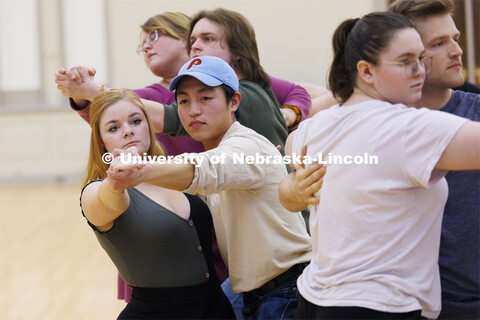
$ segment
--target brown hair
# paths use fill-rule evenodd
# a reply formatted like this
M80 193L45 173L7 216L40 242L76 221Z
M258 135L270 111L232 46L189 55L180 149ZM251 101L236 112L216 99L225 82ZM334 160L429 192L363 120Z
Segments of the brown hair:
M444 14L448 14L453 15L455 8L455 4L453 0L397 0L390 4L388 9L389 11L401 14L407 16L412 19L421 18L437 15Z
M106 172L108 169L108 165L104 163L102 157L106 150L100 134L100 120L103 113L107 108L120 101L124 100L132 103L141 109L146 118L148 124L150 135L150 146L147 152L150 155L165 155L164 151L155 138L152 125L142 103L136 94L128 89L111 89L111 90L103 92L96 96L92 102L90 110L91 135L90 142L90 148L88 160L86 176L84 181L84 185L91 181L98 179L106 178Z
M192 19L187 39L187 49L190 53L191 47L190 38L195 25L200 20L205 18L219 24L224 30L226 37L226 41L233 56L236 60L232 64L232 68L237 71L245 79L257 83L261 86L266 89L270 87L270 78L261 66L256 39L255 32L253 27L244 16L239 13L221 8L213 10L203 10L196 14Z
M329 86L334 96L342 102L345 102L352 94L355 86L355 82L357 74L357 63L361 60L376 64L378 63L378 56L389 44L393 34L399 30L407 28L417 29L412 20L406 16L391 12L378 12L368 14L360 19L349 19L340 24L335 31L332 42L334 52L334 56L329 73Z

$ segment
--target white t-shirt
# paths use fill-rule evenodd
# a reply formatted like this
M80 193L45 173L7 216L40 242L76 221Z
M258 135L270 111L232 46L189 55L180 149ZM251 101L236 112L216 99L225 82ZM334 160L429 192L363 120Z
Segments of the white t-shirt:
M300 154L301 146L307 145L308 156L316 158L322 152L322 162L329 162L320 195L320 205L311 211L310 222L313 251L312 261L298 280L299 291L306 300L321 306L357 306L385 312L407 312L421 309L423 317L436 318L441 309L438 257L442 215L448 191L444 176L446 172L433 169L444 150L466 119L438 111L410 108L377 100L370 100L355 105L342 107L338 105L317 114L312 118L301 123L294 139L292 153Z

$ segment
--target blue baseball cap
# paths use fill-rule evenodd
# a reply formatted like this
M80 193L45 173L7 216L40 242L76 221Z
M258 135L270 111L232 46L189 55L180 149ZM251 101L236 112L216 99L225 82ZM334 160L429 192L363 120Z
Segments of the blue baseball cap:
M177 87L181 79L185 76L191 76L197 79L206 85L211 87L215 87L224 84L230 87L236 92L238 91L239 83L238 77L230 65L220 58L211 56L203 56L192 59L183 65L178 74L171 82L169 86L169 91L174 91Z

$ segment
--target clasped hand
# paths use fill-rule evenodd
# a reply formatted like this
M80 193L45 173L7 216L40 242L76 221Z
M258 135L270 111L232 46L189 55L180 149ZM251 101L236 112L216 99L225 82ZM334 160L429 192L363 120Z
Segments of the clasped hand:
M132 188L143 182L145 178L145 171L146 163L135 163L135 160L128 163L122 161L122 155L132 154L132 156L139 156L138 150L134 146L125 150L119 149L114 149L112 153L114 157L114 159L106 173L112 189L116 190L120 190ZM124 160L128 157L123 157ZM129 158L132 159L133 157Z

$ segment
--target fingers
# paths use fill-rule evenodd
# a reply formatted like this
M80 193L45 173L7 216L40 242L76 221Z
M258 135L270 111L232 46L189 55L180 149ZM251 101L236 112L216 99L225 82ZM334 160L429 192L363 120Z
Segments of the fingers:
M80 84L86 81L86 77L89 76L93 77L96 73L96 70L93 68L89 68L86 66L80 65L72 67L66 69L65 73L68 77L70 79L74 81L78 84Z
M138 167L138 165L124 165L113 162L107 171L107 177L111 183L114 189L128 189L134 187L140 183L141 183L141 180L143 172L141 168Z
M313 164L304 169L303 168L296 172L295 181L295 191L298 195L296 196L298 197L307 204L318 204L319 198L315 195L321 188L323 186L324 176L326 172L326 167L322 164Z
M307 147L305 144L303 147L302 145L301 152L301 167L304 168L305 164L304 166L305 157L307 153Z
M290 165L294 168L293 169L297 171L305 167L305 159L307 152L307 146L305 145L306 146L302 146L301 151L300 160L301 158L301 163L297 164L296 162L295 164L293 163Z
M301 202L307 205L318 205L321 198L317 195L323 185L324 177L326 173L326 168L324 164L320 164L317 162L307 161L307 146L305 145L301 147L300 156L300 163L296 163L294 166L295 172L293 177L294 182L290 184L290 188L292 196ZM308 167L304 165L308 163Z
M83 68L76 66L74 67L68 68L66 71L66 76L67 74L68 78L75 81L75 83L80 84L85 81L84 72L83 73Z
M137 148L134 146L128 148L127 147L126 152L131 153L134 155L139 155Z
M326 174L326 169L324 165L322 164L314 163L316 164L309 165L308 167L298 171L296 177L297 182L298 180L298 187L302 188L303 189L317 181L324 178L322 177Z
M131 154L134 156L139 156L136 146L134 146L125 150L119 149L114 149L112 153L114 159L109 167L109 171L116 174L123 172L128 172L132 170L140 170L145 167L146 163L139 161L130 157L125 157L126 154ZM128 173L132 175L132 172ZM122 178L126 178L123 175Z
M65 73L66 73L66 70L64 69L59 69L54 73L55 77L55 81L63 81L68 80L68 78Z
M112 154L115 158L119 156L123 153L128 154L130 153L134 155L139 155L138 150L136 147L137 146L133 146L124 150L124 149L115 148L112 153Z
M123 153L124 150L115 148L112 153L113 157L115 158L119 156Z
M298 188L298 191L303 194L303 199L307 194L308 196L317 192L321 188L323 184L323 180L324 170L322 167L321 169L314 172L309 175L302 178L302 177L297 176L297 179L296 188Z
M316 197L311 197L307 199L306 204L309 205L318 205L320 202L320 197L318 196Z
M305 187L300 193L302 194L302 198L307 199L315 195L321 188L323 184L323 178L320 179Z

